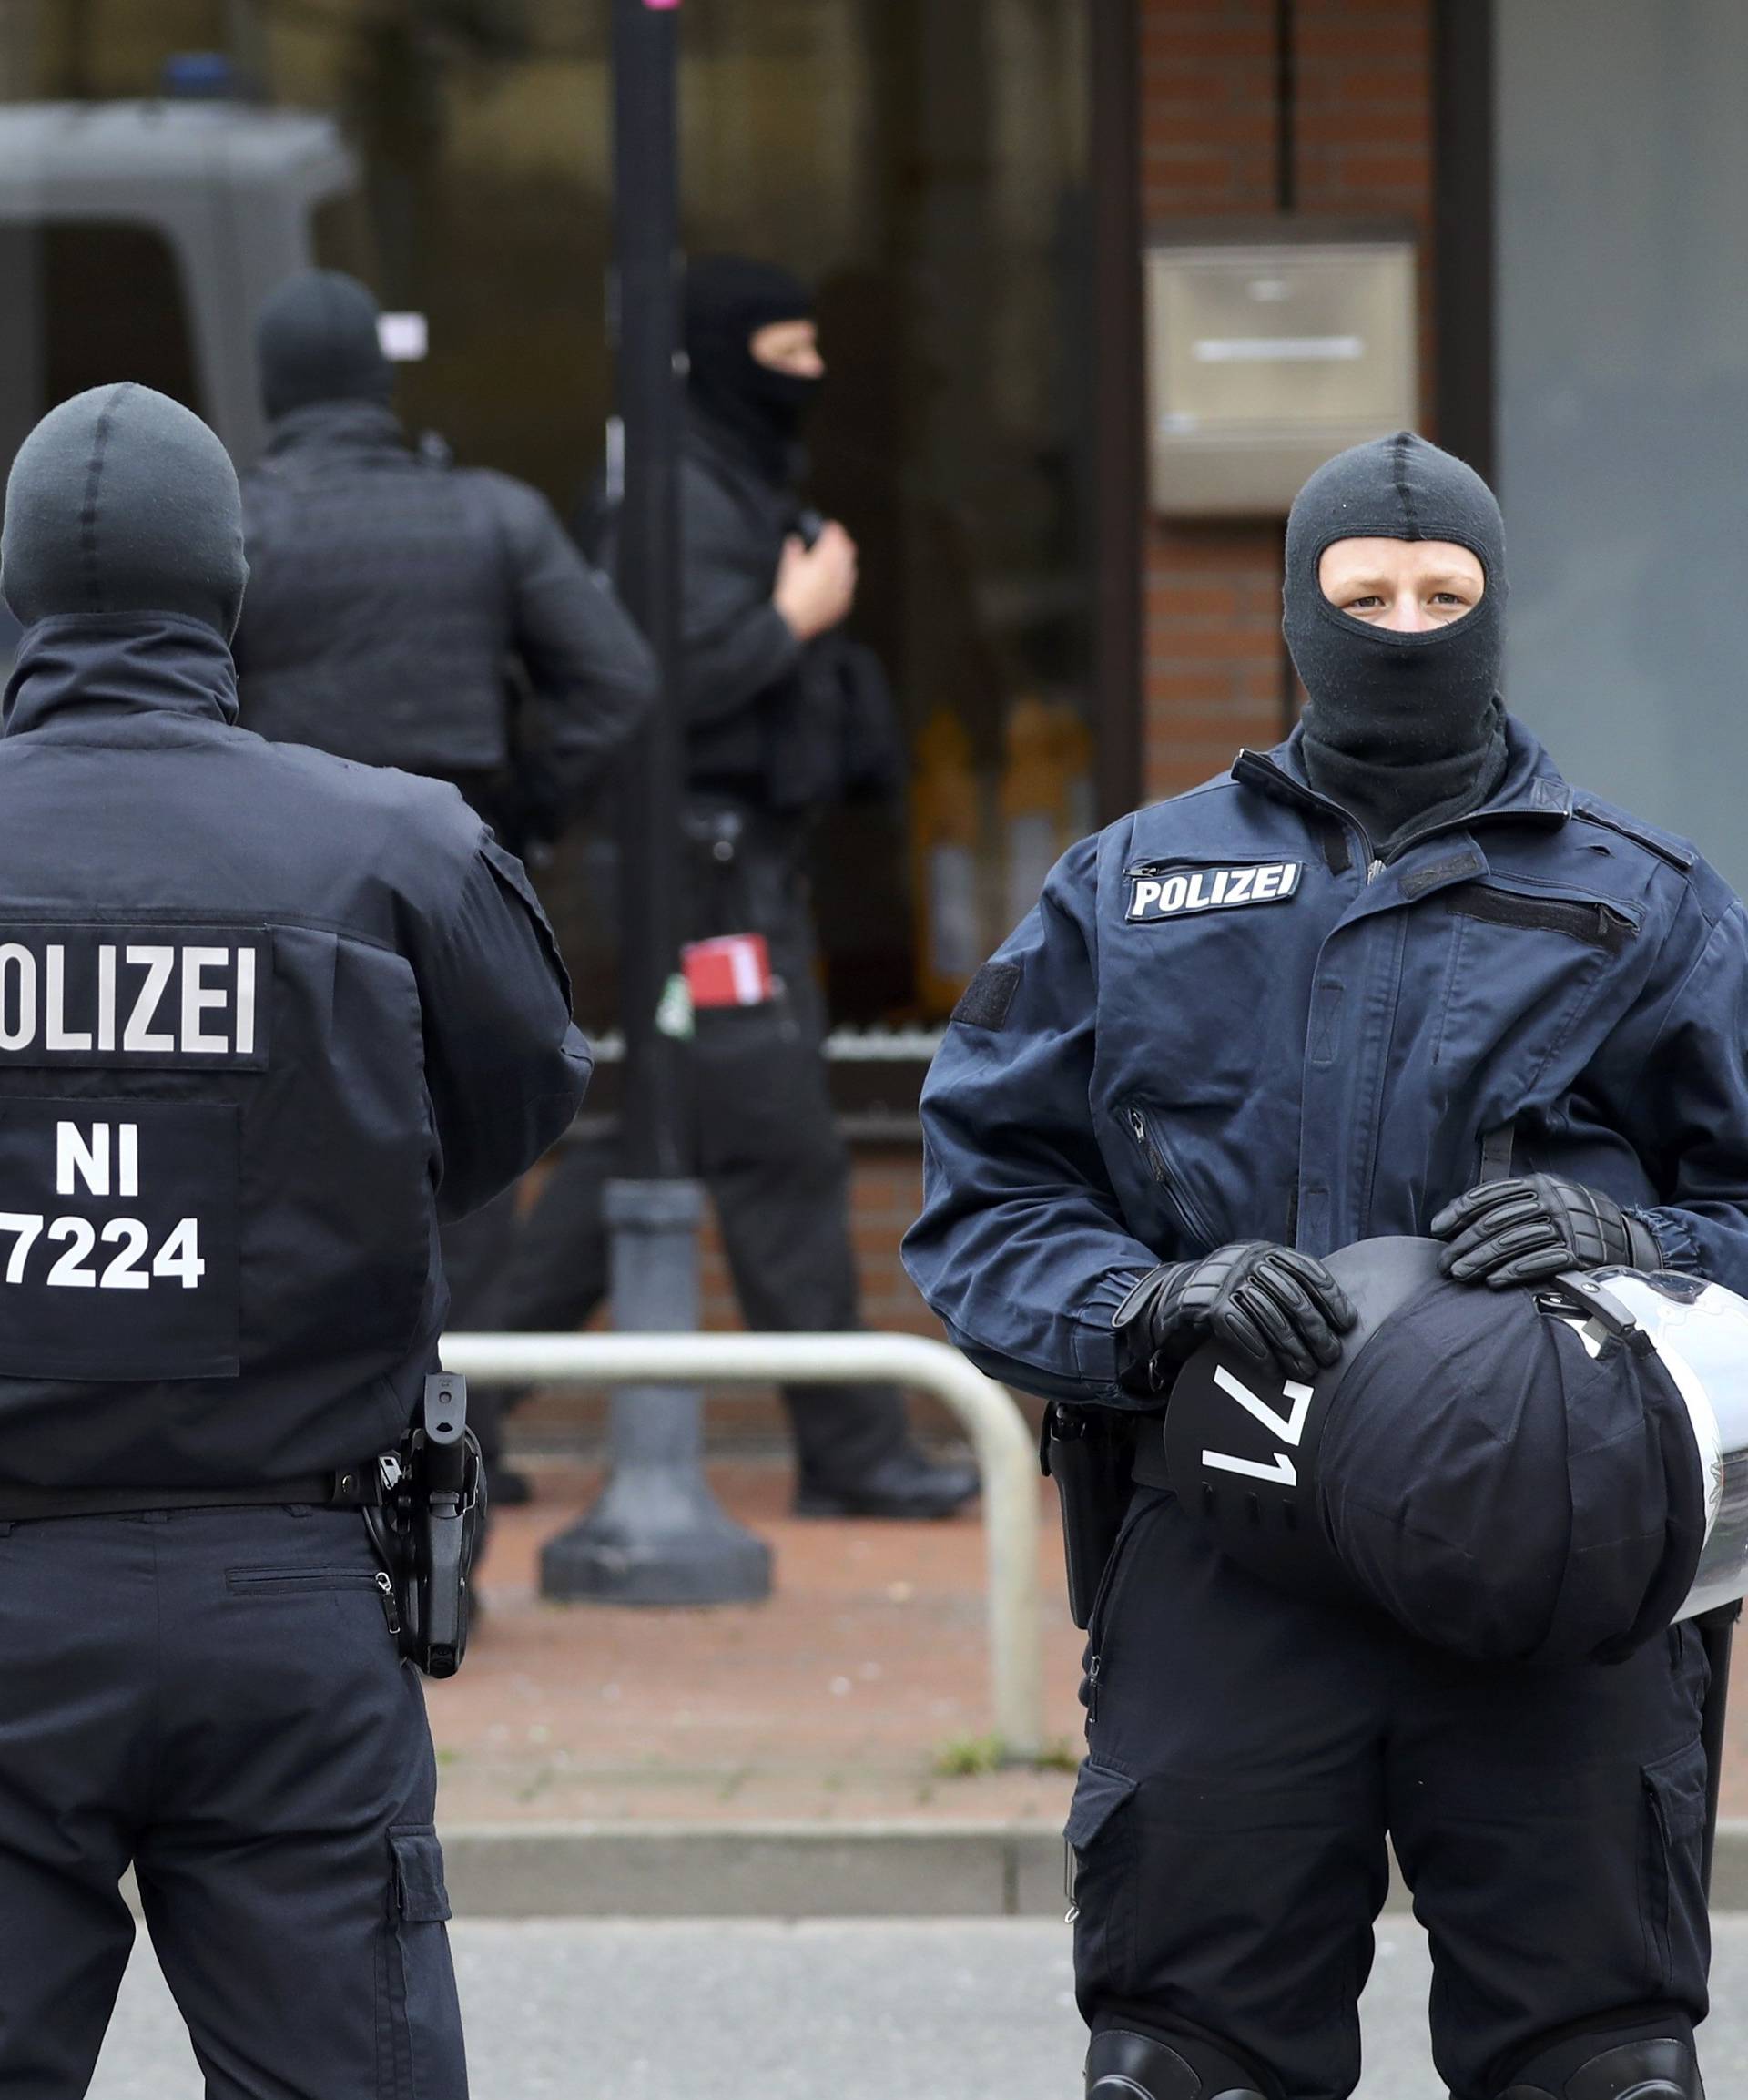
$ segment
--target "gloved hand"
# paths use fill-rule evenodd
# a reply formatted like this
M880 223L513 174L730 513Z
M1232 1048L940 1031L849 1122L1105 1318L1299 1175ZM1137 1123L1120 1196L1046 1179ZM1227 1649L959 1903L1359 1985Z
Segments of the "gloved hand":
M1344 1290L1318 1260L1296 1250L1265 1241L1227 1244L1198 1260L1163 1265L1136 1284L1113 1316L1113 1323L1128 1340L1131 1369L1123 1381L1144 1391L1163 1391L1175 1369L1210 1335L1259 1363L1271 1361L1290 1376L1309 1380L1340 1358L1340 1336L1353 1328L1357 1315Z
M1652 1270L1664 1266L1662 1252L1649 1227L1629 1216L1607 1195L1554 1175L1538 1174L1479 1185L1444 1208L1430 1222L1431 1236L1448 1241L1439 1259L1440 1272L1458 1282L1484 1282L1499 1290L1542 1279L1567 1269L1620 1266Z

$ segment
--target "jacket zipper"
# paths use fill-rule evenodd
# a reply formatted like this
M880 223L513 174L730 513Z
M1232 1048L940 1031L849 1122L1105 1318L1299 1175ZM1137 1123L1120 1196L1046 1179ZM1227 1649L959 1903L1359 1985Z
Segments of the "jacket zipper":
M1134 861L1124 866L1123 872L1125 879L1161 873L1166 871L1192 867L1225 865L1223 861L1196 860L1177 855ZM1361 862L1367 870L1366 880L1368 884L1384 872L1386 864L1376 853L1363 827L1348 814L1330 803L1327 808L1357 840L1362 849Z
M1130 1128L1148 1164L1152 1177L1157 1183L1164 1184L1166 1179L1164 1162L1161 1154L1153 1140L1143 1111L1132 1103L1124 1112Z
M1152 1180L1164 1190L1167 1201L1190 1238L1212 1247L1215 1242L1205 1221L1195 1214L1184 1191L1181 1178L1174 1174L1164 1149L1155 1137L1143 1108L1137 1102L1127 1102L1120 1112L1145 1163Z
M1530 893L1501 886L1465 882L1444 892L1447 911L1453 914L1522 929L1550 931L1605 950L1618 950L1637 934L1639 927L1631 915L1603 900Z

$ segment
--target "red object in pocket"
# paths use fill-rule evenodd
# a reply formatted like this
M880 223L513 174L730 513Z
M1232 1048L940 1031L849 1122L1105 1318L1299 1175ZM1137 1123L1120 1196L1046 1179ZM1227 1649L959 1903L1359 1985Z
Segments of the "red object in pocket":
M715 937L685 945L681 952L686 980L695 1009L754 1006L768 1002L775 991L767 937L757 933L740 933Z

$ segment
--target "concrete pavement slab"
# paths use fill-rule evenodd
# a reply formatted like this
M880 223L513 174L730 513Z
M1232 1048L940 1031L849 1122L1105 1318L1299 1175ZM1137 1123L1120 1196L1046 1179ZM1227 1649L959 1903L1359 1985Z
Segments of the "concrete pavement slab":
M825 1828L806 1824L447 1826L442 1830L447 1881L457 1915L475 1918L704 1917L812 1918L1060 1915L1066 1907L1061 1826L910 1820ZM1712 1890L1718 1911L1748 1911L1748 1821L1735 1820L1721 1829ZM1393 1876L1387 1910L1405 1913L1409 1903L1399 1876Z

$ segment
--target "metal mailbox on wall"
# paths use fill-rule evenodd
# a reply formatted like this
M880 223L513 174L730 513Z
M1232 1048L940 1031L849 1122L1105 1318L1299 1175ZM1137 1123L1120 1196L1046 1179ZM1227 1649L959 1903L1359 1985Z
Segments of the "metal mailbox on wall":
M1152 501L1158 511L1176 517L1285 515L1296 492L1314 467L1348 445L1416 423L1418 401L1415 249L1408 240L1367 240L1321 242L1181 243L1152 247L1145 256Z

